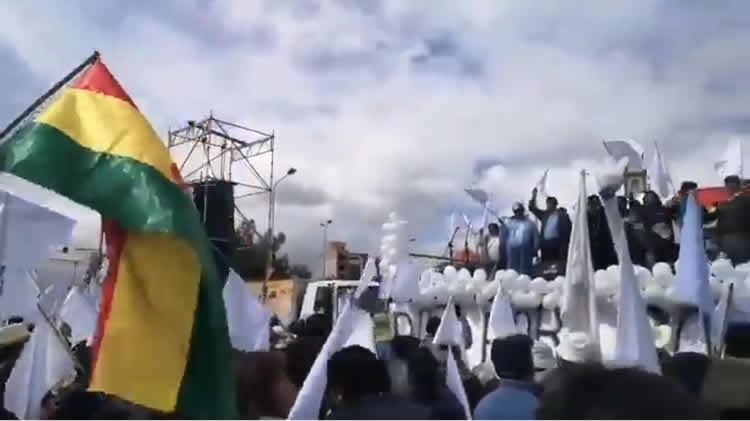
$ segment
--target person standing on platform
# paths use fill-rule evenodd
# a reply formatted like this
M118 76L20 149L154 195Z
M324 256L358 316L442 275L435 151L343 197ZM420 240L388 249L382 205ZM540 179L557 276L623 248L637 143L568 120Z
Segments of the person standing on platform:
M521 274L532 275L533 261L539 247L539 233L534 222L533 222L526 216L524 207L519 201L513 205L513 216L505 223L507 255L508 268L512 269Z

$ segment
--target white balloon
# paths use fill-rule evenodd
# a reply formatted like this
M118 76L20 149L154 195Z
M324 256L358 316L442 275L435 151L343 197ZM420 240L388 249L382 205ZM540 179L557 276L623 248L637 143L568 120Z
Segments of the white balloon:
M731 263L728 259L718 259L712 263L711 268L711 272L719 279L723 281L731 280L735 278L735 271Z
M671 268L668 263L660 262L659 262L654 265L652 270L653 274L654 277L661 276L672 275L673 277L673 273Z
M467 282L472 278L471 274L467 268L462 268L458 271L457 275L457 279L462 282Z
M553 310L558 307L561 296L559 292L556 291L545 295L542 300L542 307L548 310Z
M482 282L487 281L487 274L485 270L480 268L474 271L473 276L473 280Z
M505 271L506 272L503 268L503 270L499 270L495 272L494 280L500 281L501 280L502 280L505 275Z
M634 269L640 285L642 289L651 281L652 275L650 271L644 267L636 265Z
M517 291L511 294L511 302L514 307L520 309L532 309L538 307L541 303L541 297L540 295L530 291Z
M516 283L516 289L524 291L528 291L531 281L530 277L527 275L520 275L516 280L515 285Z
M644 296L645 300L649 303L657 303L664 299L665 290L659 285L651 283L647 286L644 292Z
M455 267L450 265L444 268L443 273L443 278L448 281L456 280L457 276L457 272Z
M539 294L542 295L546 294L548 291L548 282L544 279L540 277L537 277L530 282L529 287L530 290Z

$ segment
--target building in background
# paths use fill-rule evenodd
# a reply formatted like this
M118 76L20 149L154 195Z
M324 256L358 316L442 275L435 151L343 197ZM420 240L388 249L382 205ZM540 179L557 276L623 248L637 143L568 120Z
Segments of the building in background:
M326 246L325 265L324 275L326 279L353 280L359 279L367 259L368 255L361 253L353 253L348 251L345 242L337 241L329 241Z

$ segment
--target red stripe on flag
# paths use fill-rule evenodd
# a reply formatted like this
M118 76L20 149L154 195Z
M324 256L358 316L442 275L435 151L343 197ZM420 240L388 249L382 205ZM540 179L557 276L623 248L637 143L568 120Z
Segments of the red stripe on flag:
M130 104L136 109L138 108L116 79L99 58L85 73L80 76L80 78L70 87L76 89L87 90L120 99Z
M102 220L102 228L106 241L106 251L109 264L106 279L105 278L102 294L102 302L98 320L96 337L92 347L93 355L93 362L92 366L96 368L96 362L101 342L105 332L106 326L112 307L112 301L114 294L118 273L121 255L123 249L127 238L127 232L118 224L114 221L106 220Z

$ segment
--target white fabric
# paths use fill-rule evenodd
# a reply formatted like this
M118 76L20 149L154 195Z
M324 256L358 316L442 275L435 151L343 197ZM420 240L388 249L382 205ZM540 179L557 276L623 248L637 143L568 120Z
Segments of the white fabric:
M70 326L71 330L71 343L74 345L83 340L90 342L94 336L97 324L97 318L98 314L94 307L92 302L84 296L80 288L76 286L71 289L66 298L60 310L59 318Z
M592 261L587 212L587 198L585 173L580 174L578 200L575 213L567 258L566 275L564 279L561 309L561 317L564 325L571 331L586 333L593 342L598 342L598 329L595 281Z
M571 332L564 330L559 335L560 343L556 350L557 355L562 359L569 362L578 363L594 362L598 361L600 352L598 344L592 341L587 334L580 332Z
M735 138L730 140L724 153L721 159L714 163L714 169L722 179L732 175L736 176L743 177L743 153L742 142L740 138Z
M540 194L544 196L545 196L549 195L547 194L548 180L549 168L544 170L544 172L542 176L535 186L537 190L538 194Z
M618 257L620 272L619 299L617 326L617 338L614 364L621 367L634 366L641 367L647 371L660 374L661 370L658 360L653 334L646 311L646 304L641 294L638 280L636 276L629 252L622 219L618 209L615 197L605 200L604 208L612 237Z
M624 140L604 141L604 146L608 153L614 160L619 161L623 158L627 158L628 160L627 167L631 170L637 171L643 168L643 163L644 149L639 143L631 139ZM605 187L605 185L600 185L601 187Z
M677 263L677 272L673 292L671 298L678 302L695 306L706 316L711 316L714 309L713 299L709 282L709 263L704 246L701 210L692 192L687 199L686 209L682 224L681 245L679 252L679 259Z
M705 336L705 331L703 319L702 317L698 317L698 314L694 314L684 322L680 332L678 352L689 352L700 353L706 355L708 354L707 342Z
M396 275L394 279L391 294L391 298L396 302L402 303L415 302L420 295L419 280L419 271L415 264L407 256L398 263Z
M651 189L659 195L663 200L674 196L675 192L670 174L658 145L658 143L654 142L654 151L647 170L647 174L651 181Z
M358 308L354 307L352 310L353 324L354 326L350 335L342 348L358 345L368 349L374 353L376 353L374 330L374 322L369 313Z
M474 200L478 203L483 206L487 206L489 199L489 195L485 190L478 188L467 188L463 190Z
M27 201L5 191L0 191L0 265L10 265L29 268L34 267L41 261L49 255L50 246L70 244L75 221L65 216L33 203Z
M346 304L335 323L321 350L317 356L300 390L290 411L287 420L311 420L318 419L321 405L327 383L327 362L333 354L344 347L348 343L354 331L358 328L362 329L362 321L361 310L355 307L350 299ZM358 287L369 281L362 278L356 291L362 290Z
M14 367L6 384L5 395L5 407L22 419L40 419L41 399L45 394L62 380L75 374L75 368L72 358L52 329L45 321L37 324Z
M452 346L461 345L463 341L460 330L460 325L457 318L453 298L451 297L448 302L443 313L440 324L435 334L433 342L436 345L447 345Z
M446 365L446 385L454 394L464 409L467 419L471 420L472 416L469 405L468 400L460 375L456 361L451 348L449 348Z
M510 297L505 293L500 285L498 285L497 292L494 298L490 312L487 339L492 340L509 336L520 333L520 331L516 325L513 310L511 306Z
M556 367L557 365L553 348L547 343L540 341L536 341L533 345L532 350L532 354L534 366L537 369L549 370Z
M38 312L37 305L39 292L30 270L11 266L6 268L0 279L2 286L0 293L0 321L5 320L12 316L19 316L29 321L33 321Z
M223 294L231 343L234 348L247 352L270 350L270 322L272 315L259 301L256 297L251 295L245 283L234 270L230 270L223 290Z

